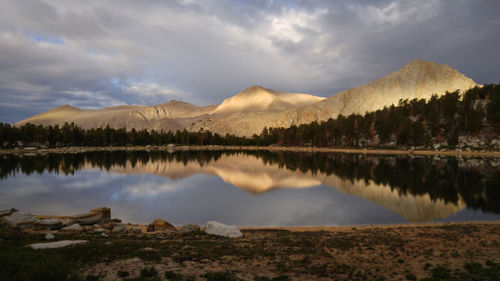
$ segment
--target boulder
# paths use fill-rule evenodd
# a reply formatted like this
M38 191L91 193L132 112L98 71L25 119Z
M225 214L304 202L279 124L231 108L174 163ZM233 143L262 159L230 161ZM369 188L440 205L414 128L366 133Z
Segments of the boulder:
M180 226L179 231L181 234L185 234L189 233L198 232L200 231L200 227L196 224L192 223L188 223L190 224L187 224Z
M88 213L80 214L72 216L71 219L72 219L74 223L79 223L77 224L83 225L102 224L110 222L111 218L111 212L109 208L104 207L100 207L98 208L93 209Z
M208 234L226 237L231 238L236 238L241 237L244 235L242 233L236 226L226 225L219 222L213 221L208 221L203 227L204 231Z
M162 219L155 219L155 221L151 224L148 225L147 230L148 232L159 231L165 231L165 230L169 229L177 231L175 227L166 221Z
M65 227L62 228L63 231L72 231L79 232L83 231L82 225L81 227L79 224L75 224Z
M150 224L148 224L147 228L147 232L153 232L154 231L154 227L152 223Z
M117 233L127 233L128 229L127 228L124 224L117 224L112 230L112 232Z
M127 232L138 235L141 234L142 234L142 230L141 229L137 227L134 227L128 230L130 231Z
M36 222L36 226L39 228L50 229L58 229L63 227L63 224L61 220L57 219L41 219Z
M55 236L51 233L49 233L45 235L45 239L47 240L51 240L55 238Z
M4 217L3 220L5 223L13 227L28 228L33 227L36 221L36 219L32 214L26 213L15 212L10 215Z
M97 223L102 224L107 223L111 221L111 212L110 208L104 207L100 207L90 210L91 213L98 213L102 215L102 217L100 221Z
M43 243L39 243L31 244L27 246L33 249L52 249L64 247L72 245L83 244L89 242L86 240L62 240L62 241Z
M178 231L174 228L175 229L167 228L164 232L166 236L173 236L178 235Z
M0 218L3 217L8 216L18 211L16 209L12 208L13 209L1 210L0 211Z

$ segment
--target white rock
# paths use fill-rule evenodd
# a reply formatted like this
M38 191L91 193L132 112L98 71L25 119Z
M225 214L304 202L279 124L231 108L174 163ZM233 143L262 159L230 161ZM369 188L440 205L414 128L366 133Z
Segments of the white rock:
M55 238L55 236L51 233L49 233L45 235L45 239L47 240L51 240Z
M75 224L62 228L63 231L83 231L83 228L78 224Z
M63 227L61 226L63 225L61 220L57 219L41 219L36 222L36 224L37 226L45 228L56 229Z
M4 222L12 226L31 226L36 222L36 218L32 215L33 214L16 212L12 214L3 218Z
M29 247L33 249L51 249L64 247L72 245L83 244L89 242L86 240L62 240L62 241L43 243L37 243L28 245L28 247Z
M242 233L236 226L226 225L219 222L213 221L208 221L203 227L205 232L208 234L226 237L231 238L236 238L241 237L244 235Z

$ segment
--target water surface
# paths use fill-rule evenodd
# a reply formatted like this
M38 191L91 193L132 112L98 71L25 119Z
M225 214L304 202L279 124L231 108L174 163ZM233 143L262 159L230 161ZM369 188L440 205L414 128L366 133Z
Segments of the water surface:
M230 224L264 226L307 225L347 225L455 221L500 220L500 177L499 160L494 158L480 158L385 156L327 153L263 152L223 152L219 151L175 152L118 151L114 152L93 152L70 154L52 154L27 156L3 155L0 165L0 209L11 207L39 214L68 215L85 212L97 206L106 206L112 208L112 216L130 222L145 223L159 217L176 224L191 222L202 224L208 220L215 220Z

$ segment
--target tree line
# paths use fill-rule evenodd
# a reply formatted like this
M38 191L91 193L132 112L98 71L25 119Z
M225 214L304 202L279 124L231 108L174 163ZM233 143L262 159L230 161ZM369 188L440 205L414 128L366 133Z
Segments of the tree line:
M125 128L114 129L109 126L85 130L74 124L47 126L28 124L19 127L0 122L0 146L5 147L44 145L49 147L72 146L95 146L162 145L170 144L183 145L234 145L241 146L256 145L265 146L272 145L295 146L332 147L424 146L429 147L438 144L453 146L459 145L459 136L481 137L487 143L498 138L500 131L500 85L491 84L480 87L476 87L463 93L456 91L440 96L434 95L428 100L422 99L400 100L399 104L364 114L343 115L320 122L315 122L287 128L264 128L261 134L250 137L241 137L228 134L222 135L204 130L196 132L183 131L129 130Z

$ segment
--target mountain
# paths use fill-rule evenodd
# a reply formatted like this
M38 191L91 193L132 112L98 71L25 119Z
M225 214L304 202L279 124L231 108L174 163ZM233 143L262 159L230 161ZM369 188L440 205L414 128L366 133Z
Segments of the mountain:
M283 113L298 107L314 105L326 98L306 94L296 93L282 92L264 88L259 86L253 86L224 101L214 110L213 114L192 124L188 129L192 131L206 130L223 135L227 133L242 136L249 136L260 133L264 127L275 126L280 126L274 122Z
M83 110L66 105L32 117L14 124L21 125L28 123L50 125L74 122L85 129L109 125L113 128L122 128L178 130L186 129L192 131L206 130L223 135L227 133L242 136L248 136L261 133L264 127L286 127L335 118L340 114L347 115L354 113L362 114L396 104L402 99L429 98L434 94L440 95L456 90L465 91L478 85L472 80L449 66L420 60L413 60L398 70L368 84L343 91L326 98L306 94L282 92L257 86L253 86L225 100L218 106L211 105L199 107L185 102L174 101L154 106L121 106L108 108L101 110Z
M275 112L279 112L296 108L298 106L312 105L324 99L325 98L305 94L282 92L264 88L260 86L253 86L236 95L223 101L223 103L214 110L213 114L224 116L236 114L237 115L243 115L249 113L264 111L267 113Z
M48 125L64 124L73 122L84 129L99 127L104 127L109 124L110 128L128 128L145 129L183 130L189 124L204 116L212 113L216 106L212 105L204 106L197 106L181 101L172 100L166 103L154 106L121 106L111 107L100 110L83 110L68 105L64 105L34 116L16 123L16 127L29 123Z
M223 106L226 112L230 107L238 115L222 116L211 116L200 120L189 128L195 132L201 128L221 134L229 133L237 135L249 136L261 133L264 127L286 127L335 118L340 114L349 115L354 113L363 114L368 111L381 110L384 106L397 105L400 99L429 98L434 94L440 95L457 90L465 91L478 85L474 81L449 66L420 60L413 60L397 71L365 85L343 91L325 99L301 94L308 99L300 99L295 93L294 100L305 101L294 103L290 102L285 106L279 106L281 99L276 100L275 91L258 87L252 87L225 101L218 108ZM247 97L257 96L257 93L263 104L273 104L272 110L261 110L266 107L261 105L257 111L254 106L246 108L239 106L240 97ZM249 98L244 100L248 102L255 99ZM316 98L318 102L312 102Z
M354 113L360 114L381 109L385 106L397 105L399 100L412 99L416 98L421 99L428 99L434 94L440 95L457 90L465 91L478 85L474 81L447 65L437 64L433 62L427 62L420 60L413 60L397 71L389 74L384 77L362 86L346 90L336 94L322 101L310 106L301 107L285 113L281 118L282 122L292 125L296 125L334 118L340 114L347 116Z

